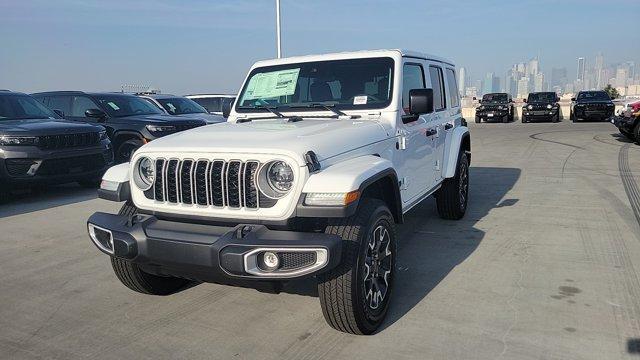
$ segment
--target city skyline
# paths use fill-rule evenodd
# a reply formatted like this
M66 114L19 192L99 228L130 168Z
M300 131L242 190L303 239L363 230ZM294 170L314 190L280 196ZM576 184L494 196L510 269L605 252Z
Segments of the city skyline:
M602 89L608 85L617 89L621 96L640 97L640 62L633 60L606 62L606 56L601 52L597 52L589 61L590 57L586 55L576 57L573 68L549 66L544 66L538 55L514 64L500 76L490 71L484 74L472 74L465 65L460 66L459 90L463 96L479 96L492 92L505 92L510 94L514 97L525 97L529 92L548 91L554 91L561 95L567 93L574 93L581 90L593 90Z

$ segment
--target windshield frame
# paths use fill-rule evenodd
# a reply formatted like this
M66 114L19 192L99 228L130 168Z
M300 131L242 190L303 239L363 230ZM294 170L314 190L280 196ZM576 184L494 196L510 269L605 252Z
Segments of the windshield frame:
M49 108L43 104L37 99L31 96L24 94L17 93L0 96L0 100L5 97L10 98L23 98L28 101L32 101L38 109L43 112L43 116L33 117L34 116L21 117L17 117L13 118L5 117L0 116L0 122L7 121L34 120L41 120L62 119L59 115Z
M527 98L527 103L556 103L558 98L558 97L557 93L551 92L539 92L535 93L529 93L528 97ZM536 99L532 99L532 95L540 96L545 94L553 94L553 99L550 100L546 99L539 99L541 98Z
M505 93L492 93L488 94L484 94L479 102L484 103L508 103L509 101L509 95ZM498 96L503 96L504 98L505 99L495 100L494 101L493 97L497 97ZM485 97L490 95L491 97L492 95L492 100L485 100Z
M611 101L609 94L608 94L604 91L583 91L579 92L576 98L577 101ZM584 96L587 94L602 94L605 96L603 97L593 97L595 96L588 97Z
M102 107L109 117L116 118L121 118L133 116L163 115L165 114L163 110L143 99L137 96L133 95L118 93L111 94L96 94L92 96L98 105ZM115 114L113 109L110 109L108 105L109 98L123 98L128 100L130 99L133 101L138 101L144 104L150 108L155 111L151 113L142 113L120 114Z
M309 112L330 111L319 107L304 106L318 103L328 105L337 110L346 111L352 110L357 111L378 110L388 108L394 101L396 74L397 70L397 60L390 56L380 56L332 59L295 62L272 65L260 66L252 68L246 78L241 90L236 97L233 106L234 111L239 114L264 113L268 113L267 108L240 106L240 102L247 88L252 77L258 73L265 73L295 68L297 65L302 66L310 66L315 63L346 62L381 60L389 62L390 75L389 84L389 95L385 102L358 105L350 104L341 104L336 101L324 101L298 102L273 106L269 107L284 112Z

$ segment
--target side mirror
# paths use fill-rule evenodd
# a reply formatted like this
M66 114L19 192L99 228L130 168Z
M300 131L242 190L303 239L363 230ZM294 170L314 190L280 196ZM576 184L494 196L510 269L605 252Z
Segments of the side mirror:
M526 103L527 103L527 99L523 99L523 102Z
M571 97L571 101L574 101L575 103L576 99L574 96L572 99Z
M89 118L94 118L98 120L99 121L103 121L105 120L107 116L105 112L99 109L89 109L85 111L85 116Z
M224 118L228 118L229 116L234 102L232 101L223 101L222 106L222 115Z
M411 115L416 115L432 113L434 111L433 96L433 89L412 89L409 93L409 111Z
M55 113L62 118L64 118L64 113L63 111L58 109L55 109L53 110L54 112Z
M475 102L477 99L477 97L474 96L473 99Z

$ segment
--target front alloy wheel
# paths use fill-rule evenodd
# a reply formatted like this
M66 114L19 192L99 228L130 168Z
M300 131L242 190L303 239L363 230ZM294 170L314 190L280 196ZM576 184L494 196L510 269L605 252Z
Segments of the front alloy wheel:
M365 254L363 284L364 286L365 302L368 307L367 311L374 313L378 311L381 305L385 301L392 277L393 264L390 233L386 227L381 224L376 227L369 239Z

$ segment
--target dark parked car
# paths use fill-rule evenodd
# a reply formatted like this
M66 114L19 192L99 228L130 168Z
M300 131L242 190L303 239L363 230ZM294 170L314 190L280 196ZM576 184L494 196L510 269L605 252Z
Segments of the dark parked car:
M231 107L235 100L235 95L213 94L193 94L189 95L184 96L196 102L202 106L208 111L212 114L219 115L223 115L223 108L227 106Z
M491 93L483 95L479 105L476 109L475 122L479 124L482 120L487 121L501 121L506 123L514 120L514 107L511 95L504 93Z
M188 98L167 94L143 94L136 94L141 98L160 108L163 111L170 115L192 118L196 116L203 119L209 124L224 122L227 120L222 116L209 113L206 109L196 102Z
M604 121L614 115L615 106L608 95L605 91L580 91L576 97L571 99L572 101L570 117L573 122L577 122L579 120L589 120Z
M527 122L543 120L555 122L559 122L561 117L560 113L559 98L555 92L533 92L528 95L528 98L523 100L526 104L522 107L522 122L525 123Z
M33 96L51 109L57 110L64 114L65 118L71 120L90 122L103 125L107 130L108 135L113 144L117 163L128 161L135 150L151 140L181 131L205 125L205 120L196 116L190 116L178 117L166 114L156 106L134 95L119 93L88 93L76 91L59 91L33 94Z
M77 182L84 186L97 186L104 172L113 162L113 151L105 130L102 126L65 120L29 95L1 90L0 95L0 198L5 198L11 188L38 186L48 184Z

